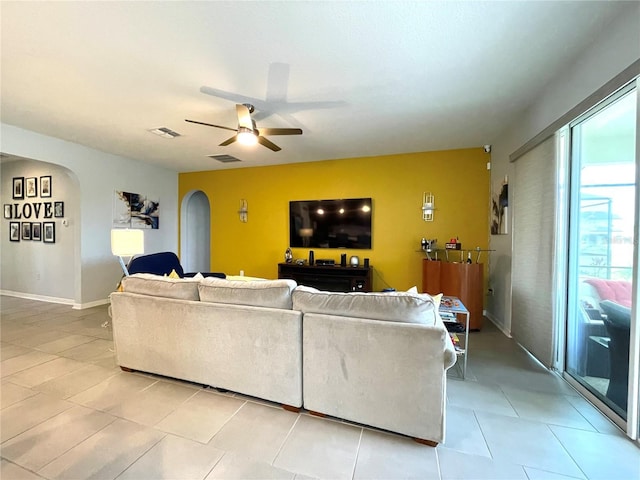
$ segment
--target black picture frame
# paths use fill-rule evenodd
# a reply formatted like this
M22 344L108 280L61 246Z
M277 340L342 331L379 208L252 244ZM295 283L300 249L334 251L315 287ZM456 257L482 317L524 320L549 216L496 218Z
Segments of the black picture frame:
M19 242L20 240L20 235L21 231L20 226L20 222L10 222L9 235L10 235L9 240L13 242Z
M31 222L22 222L22 237L21 235L22 240L31 240Z
M64 202L62 201L58 201L54 202L54 217L56 218L60 218L64 217Z
M13 183L12 198L15 199L24 199L24 177L13 177Z
M38 187L37 189L38 184L37 177L27 177L25 180L25 193L26 197L30 198L31 197L37 197L38 195Z
M52 191L51 176L41 176L40 179L40 197L43 198L50 198L52 195Z
M31 231L31 240L34 241L41 241L42 239L42 226L41 222L32 222Z
M7 219L11 219L13 211L12 206L11 204L4 204L4 218Z
M42 235L42 241L45 243L55 243L55 222L43 222L42 227L43 230Z

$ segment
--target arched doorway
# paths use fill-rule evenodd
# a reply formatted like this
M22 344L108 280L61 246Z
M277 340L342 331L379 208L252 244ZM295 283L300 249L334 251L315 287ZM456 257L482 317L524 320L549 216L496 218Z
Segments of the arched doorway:
M209 200L205 193L199 190L190 192L183 198L181 208L181 243L180 247L181 257L181 263L185 272L206 272L210 270L210 207Z

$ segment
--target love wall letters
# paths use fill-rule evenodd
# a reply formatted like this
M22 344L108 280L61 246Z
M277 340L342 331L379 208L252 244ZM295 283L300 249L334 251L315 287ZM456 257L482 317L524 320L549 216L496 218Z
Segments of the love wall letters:
M48 219L54 217L54 209L53 211L54 202L32 202L30 203L17 204L19 203L10 204L11 208L11 218L16 219L30 219L35 215L35 219L41 218L40 215L42 212L42 218Z

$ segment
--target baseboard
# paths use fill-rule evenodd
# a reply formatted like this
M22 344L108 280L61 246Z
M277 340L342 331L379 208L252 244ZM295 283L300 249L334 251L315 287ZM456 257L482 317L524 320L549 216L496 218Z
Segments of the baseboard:
M39 301L58 304L71 305L73 309L80 310L90 308L110 303L108 298L80 304L71 299L32 294L21 292L17 292L5 290L0 290L0 295L2 295Z
M508 332L501 323L491 314L485 310L484 312L484 316L494 324L503 334L509 338L513 338L509 330Z
M70 305L75 305L74 300L70 299L40 295L32 294L21 292L17 292L4 290L0 290L0 295L22 298L27 299L52 303Z
M75 309L80 310L94 307L104 305L109 303L109 299L105 297L105 299L98 300L91 302L84 303L80 304L74 303L72 308Z

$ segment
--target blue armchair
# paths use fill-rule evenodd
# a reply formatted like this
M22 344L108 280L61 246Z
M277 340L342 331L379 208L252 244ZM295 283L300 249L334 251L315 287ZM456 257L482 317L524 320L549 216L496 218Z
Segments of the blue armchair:
M157 253L139 256L132 259L127 267L130 274L141 273L149 273L159 275L169 275L173 269L181 278L194 276L196 272L185 273L176 254L172 252L161 252ZM226 278L226 274L219 272L200 272L205 277L211 277Z

